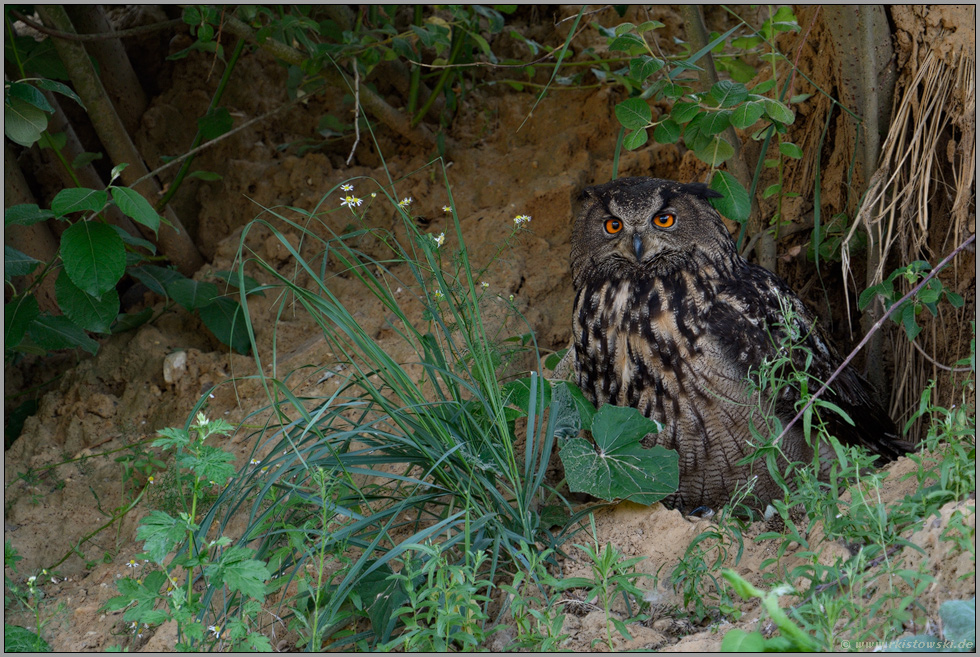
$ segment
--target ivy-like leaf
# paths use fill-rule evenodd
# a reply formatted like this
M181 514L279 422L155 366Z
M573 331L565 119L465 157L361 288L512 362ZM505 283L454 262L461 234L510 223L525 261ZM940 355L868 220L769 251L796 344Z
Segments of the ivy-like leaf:
M643 448L639 443L647 434L658 432L657 423L644 417L637 409L606 404L594 415L591 430L595 445L580 437L569 438L559 449L570 489L575 492L584 492L605 500L628 499L643 504L653 504L676 490L678 483L678 457L676 452L657 446L651 449Z
M102 294L113 288L125 273L125 247L122 240L111 226L97 221L81 221L72 225L62 234L60 251L66 272L78 288L97 298L101 298Z

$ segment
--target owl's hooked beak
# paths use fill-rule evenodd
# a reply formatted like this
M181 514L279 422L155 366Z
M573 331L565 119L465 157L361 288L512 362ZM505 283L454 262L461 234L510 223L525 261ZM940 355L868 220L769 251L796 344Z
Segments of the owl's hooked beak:
M642 258L644 249L642 236L638 233L634 233L633 238L633 247L634 253L636 257L637 262L642 262Z

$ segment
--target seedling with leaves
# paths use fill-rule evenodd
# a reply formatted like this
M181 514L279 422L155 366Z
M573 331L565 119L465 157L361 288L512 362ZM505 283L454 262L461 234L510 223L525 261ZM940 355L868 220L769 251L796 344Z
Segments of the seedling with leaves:
M875 298L880 295L892 320L903 327L909 340L914 340L922 329L917 320L923 309L927 309L935 317L938 312L937 304L944 297L955 308L961 308L964 303L963 297L947 289L937 277L933 277L913 298L895 307L896 303L904 294L895 286L900 277L904 279L908 287L913 287L931 271L932 267L925 261L915 261L892 272L887 279L867 289L861 294L858 302L859 308L863 310L868 307Z
M200 412L189 430L170 428L161 431L153 446L175 450L177 467L187 472L189 507L174 517L162 510L153 511L140 523L136 537L144 542L145 554L139 556L160 568L138 579L128 577L120 579L117 585L121 594L105 603L108 610L126 609L122 619L127 622L155 626L170 620L175 620L178 628L178 649L189 649L205 641L223 641L227 635L232 644L252 650L270 649L268 638L250 630L249 623L259 611L255 604L265 598L265 583L272 576L265 562L254 559L254 550L240 545L232 545L232 539L222 536L208 541L198 533L198 504L206 489L223 485L236 474L232 454L206 442L213 436L231 433L233 427L221 419L210 421ZM220 623L208 626L203 620L209 611L202 598L194 589L194 583L203 576L212 587L224 588L232 599L237 599L242 615L227 621L229 634L223 632ZM167 562L167 555L174 552L175 556Z

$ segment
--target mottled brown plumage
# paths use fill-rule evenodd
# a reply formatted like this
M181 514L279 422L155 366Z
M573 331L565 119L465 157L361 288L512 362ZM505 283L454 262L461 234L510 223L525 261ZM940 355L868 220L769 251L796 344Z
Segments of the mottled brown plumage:
M717 195L705 186L646 178L628 178L586 189L573 231L571 261L576 296L573 321L575 375L578 384L593 403L632 406L664 426L644 442L678 450L681 481L677 492L665 501L671 506L689 511L703 505L717 509L729 500L737 486L754 479L753 506L762 508L781 493L762 461L739 465L761 442L752 437L749 423L764 427L759 405L771 406L784 427L795 414L799 391L787 387L778 400L750 390L750 373L776 355L788 312L794 338L814 355L807 372L824 382L842 361L804 304L778 276L743 259L708 197ZM823 413L834 434L845 444L861 444L891 461L908 448L895 438L893 424L855 371L847 367L824 396L845 410L856 424L852 427L832 413ZM789 461L810 462L813 454L798 423L783 440L782 449ZM833 457L825 447L819 450L822 463ZM804 367L802 352L793 354L798 368Z

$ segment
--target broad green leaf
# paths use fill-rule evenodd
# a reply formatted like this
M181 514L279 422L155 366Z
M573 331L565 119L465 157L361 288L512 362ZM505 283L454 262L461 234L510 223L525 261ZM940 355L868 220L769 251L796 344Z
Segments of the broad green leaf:
M75 157L72 162L71 165L73 169L77 170L81 169L95 161L101 160L103 157L103 153L86 152L82 152Z
M696 152L697 157L711 166L716 167L720 165L734 155L734 147L724 139L716 137L706 146Z
M708 135L713 135L721 133L729 127L730 123L730 111L726 110L714 112L709 112L701 122L700 127L703 132Z
M95 297L100 297L115 286L125 272L125 247L121 238L109 225L95 221L81 221L72 225L62 234L60 251L65 268L72 281L82 290Z
M231 546L223 551L217 563L213 563L205 567L204 572L217 585L226 584L230 590L240 592L244 595L262 601L265 597L265 583L272 577L265 563L252 558L255 554L252 549L239 546Z
M690 122L701 111L700 107L697 103L683 102L678 102L672 107L670 115L673 120L679 124L685 124Z
M742 84L728 80L722 80L713 85L710 94L717 102L718 106L724 108L734 107L746 99L748 95L748 90Z
M161 219L160 215L154 210L152 205L139 193L127 187L112 187L112 197L115 203L123 213L157 233Z
M5 225L30 225L44 221L55 216L53 212L39 208L37 204L18 204L5 209Z
M4 322L5 326L4 343L5 351L17 346L22 340L30 325L39 316L39 307L35 295L30 294L14 298L4 305Z
M53 652L52 648L43 638L31 631L19 626L4 624L4 652L15 653L28 653Z
M166 572L156 570L147 574L141 581L130 578L123 578L117 581L117 587L121 595L107 601L106 608L110 610L117 610L126 609L123 618L126 622L151 623L158 624L161 620L160 612L154 609L161 595L160 589L167 580Z
M760 95L765 93L772 89L776 86L776 79L771 78L760 83L751 89L751 93Z
M202 170L196 170L187 175L191 178L195 178L206 181L216 181L224 179L221 175L215 172Z
M233 120L228 110L222 106L211 110L204 116L198 119L198 128L203 138L207 141L214 139L228 132L233 127Z
M605 500L628 499L643 504L653 504L676 490L678 483L678 453L659 446L648 449L642 447L639 442L648 434L658 432L657 424L641 415L637 409L606 404L594 416L591 428L594 444L584 438L574 437L567 440L560 448L560 455L570 489L574 492L583 492Z
M167 290L167 286L176 281L187 279L187 278L175 270L153 265L144 265L139 267L131 268L128 273L148 287L151 291L162 296L170 298L170 295Z
M596 413L596 409L584 396L581 390L575 385L567 381L555 382L553 388L551 412L555 417L554 426L554 434L561 438L570 438L576 436L582 428L590 426Z
M503 392L509 404L517 407L522 411L522 415L526 415L530 411L531 384L538 386L535 395L537 408L535 412L540 413L541 409L547 408L551 403L551 387L547 380L537 377L526 377L507 383L503 388Z
M86 109L80 98L71 88L64 84L51 79L43 78L37 80L38 86L46 90L61 94L72 99L80 105L84 109Z
M17 98L22 100L42 111L50 114L54 113L54 109L44 96L42 92L32 85L27 83L17 82L12 82L5 88L9 98Z
M943 624L943 633L946 640L959 645L959 649L964 652L975 650L976 638L976 612L975 598L968 600L952 600L944 602L940 607L939 614Z
M795 118L794 114L791 110L781 103L775 100L769 99L764 100L765 113L774 121L786 125L792 124Z
M104 190L97 190L86 188L67 188L60 191L52 200L51 208L56 217L60 217L75 212L100 212L105 206L108 200L108 193Z
M712 198L711 202L715 209L728 218L741 224L745 222L749 217L751 209L751 204L748 193L732 174L724 171L716 171L712 179L710 188L722 194L722 198Z
M762 197L765 199L777 194L781 191L782 187L778 182L767 187L764 191Z
M5 245L4 250L4 261L5 281L10 281L11 277L27 275L32 272L40 263L40 261L14 248Z
M746 129L754 125L762 116L764 112L764 104L760 102L747 102L734 109L731 116L731 122L734 127L738 129Z
M648 134L646 129L638 129L628 134L624 139L623 145L628 150L634 150L645 144L648 139Z
M154 314L153 308L145 308L137 313L121 313L116 317L116 321L111 330L112 334L117 334L134 329L146 323Z
M179 467L191 469L197 477L203 480L222 484L235 475L234 456L222 449L209 445L202 445L197 453L185 452L178 454L176 461ZM161 441L155 441L155 445Z
M643 99L634 97L626 100L616 105L614 110L617 118L624 127L628 130L639 130L649 125L652 120L652 113L650 107Z
M653 137L659 143L666 144L675 143L679 140L681 132L680 126L672 119L668 118L660 122L654 130Z
M63 269L55 282L55 290L58 304L63 313L73 322L87 331L106 334L110 332L110 327L118 314L120 306L119 296L115 289L111 289L98 298L91 296L77 287Z
M247 275L243 275L240 280L238 271L229 271L224 270L214 272L214 276L224 281L237 288L244 288L246 294L257 294L264 297L264 293L260 290L256 290L262 285L255 279Z
M5 102L4 121L5 135L14 142L25 147L29 147L40 140L43 131L48 127L48 115L41 110L22 99L14 97L8 97Z
M648 77L661 69L664 65L663 61L648 55L634 57L630 62L630 76L634 79L640 82L645 81Z
M638 35L631 33L625 33L616 37L609 43L608 48L611 51L626 52L634 55L647 52L647 46L643 38Z
M245 314L240 304L237 301L224 297L214 299L213 303L197 308L202 320L208 328L222 343L231 347L240 353L246 354L250 352L251 345L247 328Z
M156 245L149 241L139 237L135 237L121 227L113 225L113 228L121 238L125 244L136 247L147 249L151 254L156 254Z
M219 295L218 287L212 283L201 282L181 277L166 285L166 291L169 297L173 299L187 310L191 311L211 304Z
M779 151L784 155L793 159L801 159L803 154L799 146L791 142L781 142L779 145Z
M188 531L198 527L181 519L174 518L165 512L158 510L153 510L142 520L137 530L137 539L144 542L144 550L153 562L162 565L168 553L172 551L186 536Z
M408 600L404 583L392 577L394 571L386 564L382 564L359 578L356 593L364 603L374 632L381 642L388 641L398 622L398 615L393 612ZM374 562L369 562L366 567L374 566Z
M764 637L758 631L749 633L741 629L735 628L726 633L721 643L721 651L727 653L731 652L738 653L758 653L765 652L766 645Z
M90 353L95 354L98 350L99 343L88 336L85 331L65 316L54 316L45 314L36 318L28 327L28 334L38 346L49 351L79 347Z

